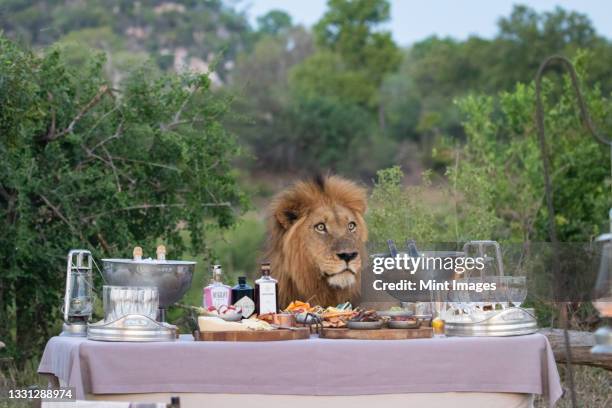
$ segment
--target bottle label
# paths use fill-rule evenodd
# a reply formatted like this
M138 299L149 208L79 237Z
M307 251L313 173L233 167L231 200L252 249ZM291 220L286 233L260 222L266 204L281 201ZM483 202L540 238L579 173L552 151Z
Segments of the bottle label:
M233 305L241 308L243 317L246 318L250 317L254 312L255 310L255 304L253 300L247 296L244 296Z
M206 307L213 306L217 309L222 306L229 306L230 302L230 294L231 292L229 288L219 285L221 286L214 286L209 288L210 298L206 300Z
M259 314L275 313L277 312L276 297L276 282L260 282L259 285Z

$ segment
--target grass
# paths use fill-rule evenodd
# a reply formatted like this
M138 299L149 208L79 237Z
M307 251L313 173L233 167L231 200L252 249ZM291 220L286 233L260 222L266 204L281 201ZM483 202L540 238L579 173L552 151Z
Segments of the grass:
M22 389L32 387L46 388L47 384L43 377L39 376L37 372L38 363L38 359L32 359L27 361L21 369L17 367L12 361L0 362L0 408L11 407L11 408L32 407L31 403L24 400L8 400L8 390L13 389Z
M576 387L578 407L599 408L612 407L612 372L597 368L582 366L574 366L574 375ZM565 393L555 408L571 408L570 392L565 379L566 369L564 364L557 364ZM537 396L533 407L540 408L548 407L547 402L544 398Z

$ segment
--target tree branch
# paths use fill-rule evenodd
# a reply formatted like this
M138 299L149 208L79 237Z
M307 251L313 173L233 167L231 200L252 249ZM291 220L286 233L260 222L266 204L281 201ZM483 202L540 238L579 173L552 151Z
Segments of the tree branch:
M202 87L198 85L193 87L193 88L186 97L179 108L175 113L171 122L167 124L161 124L160 127L163 131L170 130L175 127L179 125L188 123L192 123L197 121L197 119L187 120L181 120L182 113L195 93L197 93Z
M95 145L90 149L88 149L92 152L95 151L98 147L102 146L111 140L119 138L121 136L123 129L123 122L124 124L123 120L118 126L114 134L104 139Z
M113 172L115 179L118 193L119 192L123 191L122 190L118 174L112 158L105 146L101 146L106 155L108 159L109 166L110 166Z
M45 203L54 213L57 217L67 225L73 234L78 235L82 242L86 242L87 241L79 230L71 224L67 218L62 214L58 207L54 206L44 194L38 194L39 196Z
M73 131L75 125L82 119L84 115L96 105L98 104L104 95L110 92L108 85L102 85L99 89L98 93L81 109L66 128L59 132L55 133L55 113L52 109L52 128L53 132L50 131L43 139L48 142L55 140L64 135ZM52 101L52 95L51 98Z
M45 138L47 140L51 140L55 137L56 125L56 117L55 110L52 106L51 109L51 125L49 129ZM53 101L53 94L50 92L48 92L48 100L51 104Z

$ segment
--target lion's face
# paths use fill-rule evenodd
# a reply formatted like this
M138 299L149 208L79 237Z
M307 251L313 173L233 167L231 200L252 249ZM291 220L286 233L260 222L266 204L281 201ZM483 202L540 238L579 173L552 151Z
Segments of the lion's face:
M307 255L316 267L316 271L330 286L342 289L354 285L357 281L356 276L360 273L362 264L362 251L365 229L363 218L358 214L341 205L326 205L315 209L303 218L302 222L295 225L296 233L300 235Z
M363 216L366 208L366 191L353 182L336 176L298 183L279 194L271 205L271 215L269 227L268 258L272 264L272 273L279 281L279 293L281 305L285 305L294 299L309 300L317 304L334 305L358 296L362 263L366 257L365 244L367 237L367 230Z

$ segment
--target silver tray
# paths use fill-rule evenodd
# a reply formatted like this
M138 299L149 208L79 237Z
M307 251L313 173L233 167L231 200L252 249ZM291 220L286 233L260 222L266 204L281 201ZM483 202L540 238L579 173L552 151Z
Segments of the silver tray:
M526 335L534 333L538 330L536 318L531 310L520 308L510 308L488 315L482 320L475 322L455 321L449 320L445 321L445 334L448 336L473 337L496 337Z
M91 340L106 341L148 342L173 341L176 339L176 326L165 323L158 322L146 316L140 315L127 315L111 322L102 321L88 324L87 338Z

